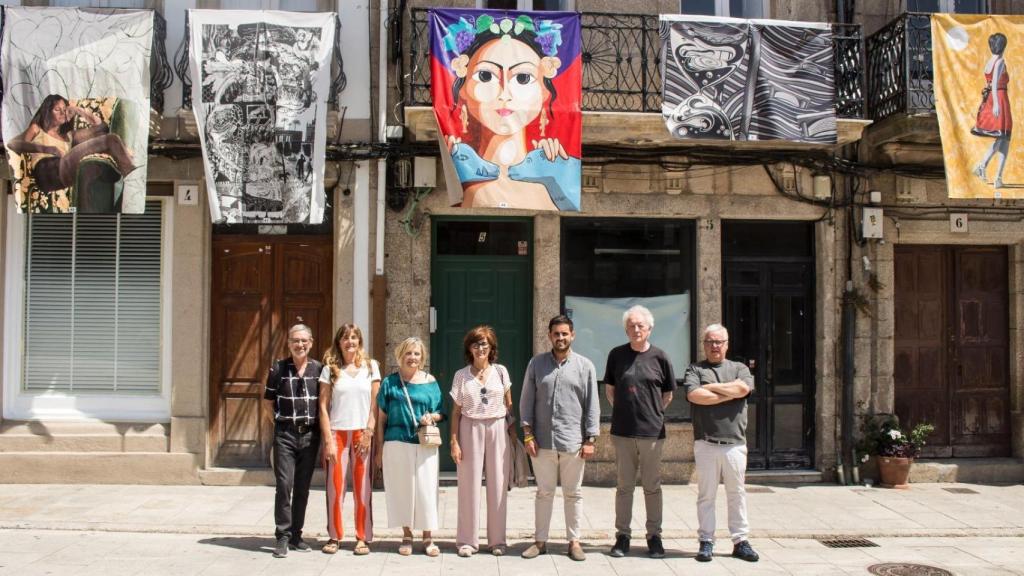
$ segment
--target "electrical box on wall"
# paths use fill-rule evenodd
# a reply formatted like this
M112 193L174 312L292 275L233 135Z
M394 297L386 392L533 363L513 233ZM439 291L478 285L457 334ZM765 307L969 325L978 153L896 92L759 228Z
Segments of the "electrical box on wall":
M414 181L413 186L416 188L432 188L436 187L436 159L433 157L422 157L418 156L414 158Z
M883 239L883 210L880 208L864 208L862 219L862 236L866 239Z

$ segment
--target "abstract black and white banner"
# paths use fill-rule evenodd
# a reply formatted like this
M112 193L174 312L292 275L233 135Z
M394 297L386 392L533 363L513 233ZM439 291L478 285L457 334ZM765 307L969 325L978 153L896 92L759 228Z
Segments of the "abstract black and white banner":
M129 10L5 7L2 46L3 87L2 130L19 211L55 213L143 213L145 208L147 152L150 110L150 63L153 35L153 11Z
M323 219L324 201L323 177L326 140L326 117L336 21L334 13L301 13L268 11L190 10L190 54L193 85L193 104L202 143L212 219L218 223L319 224Z
M812 143L836 143L836 124L834 86L833 37L829 24L671 15L661 15L663 78L663 114L669 131L677 138L740 140L784 140Z

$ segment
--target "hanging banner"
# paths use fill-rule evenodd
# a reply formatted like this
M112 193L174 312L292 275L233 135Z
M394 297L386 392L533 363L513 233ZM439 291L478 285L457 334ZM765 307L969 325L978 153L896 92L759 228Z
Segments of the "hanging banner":
M145 207L147 154L150 112L150 62L153 39L153 11L141 10L5 7L2 43L1 47L4 90L2 106L2 131L19 211L38 213L143 213Z
M1024 198L1024 170L1008 158L1021 159L1021 143L1012 141L1013 117L1021 113L1012 97L1024 93L1013 81L1013 73L1024 78L1024 17L944 14L933 14L931 18L935 103L943 150L948 193L949 198Z
M458 182L449 182L449 201L454 206L580 211L582 118L580 105L582 80L580 18L575 12L526 12L491 10L431 9L429 13L433 110L439 127L447 173L458 175Z
M299 13L270 11L190 10L190 65L193 83L193 105L202 144L212 220L217 223L316 224L322 223L325 197L323 181L326 144L326 117L336 21L334 13Z
M751 141L774 140L827 144L836 143L836 126L834 82L833 37L829 23L758 20L676 15L661 15L663 78L663 115L669 130L675 138Z

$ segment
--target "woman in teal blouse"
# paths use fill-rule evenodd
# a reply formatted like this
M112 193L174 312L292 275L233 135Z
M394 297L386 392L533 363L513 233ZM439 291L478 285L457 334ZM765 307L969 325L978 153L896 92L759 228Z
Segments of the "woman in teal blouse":
M378 465L383 465L383 470L389 527L403 527L403 540L398 552L402 555L412 554L413 530L422 530L424 553L429 556L436 556L441 552L432 541L431 532L438 527L438 496L439 460L437 447L419 445L417 430L419 426L437 423L444 419L441 390L433 376L421 369L426 364L427 350L421 339L413 337L404 340L394 352L400 369L383 379L377 398L379 413L377 438L383 438L383 449L377 451Z

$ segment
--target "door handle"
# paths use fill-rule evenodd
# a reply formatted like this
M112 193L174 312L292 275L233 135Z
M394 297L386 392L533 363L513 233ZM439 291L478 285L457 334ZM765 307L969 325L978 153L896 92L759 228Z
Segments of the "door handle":
M430 306L429 311L429 334L435 334L437 327L437 311L434 306Z

